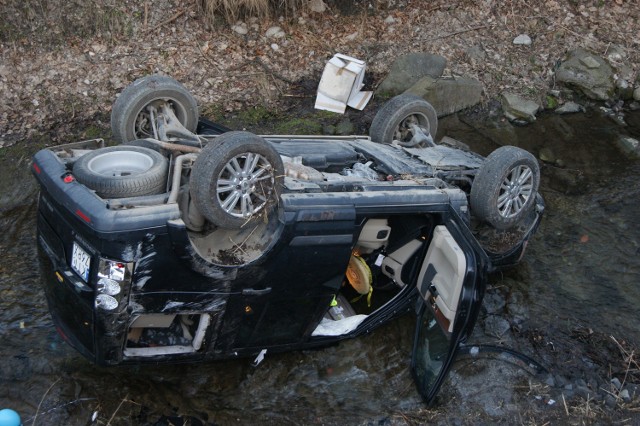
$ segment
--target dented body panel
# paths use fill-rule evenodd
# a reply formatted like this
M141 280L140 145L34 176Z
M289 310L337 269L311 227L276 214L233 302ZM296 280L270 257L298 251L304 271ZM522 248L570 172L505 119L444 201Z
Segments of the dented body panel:
M463 178L477 166L475 154L462 154L438 170L420 159L420 152L382 145L360 137L307 137L273 136L266 138L283 158L302 158L302 163L287 176L277 210L253 229L234 231L212 228L197 232L187 226L183 199L189 195L187 189L176 192L177 202L169 202L167 194L122 200L104 200L72 177L68 163L59 155L65 146L42 150L35 155L32 170L41 188L38 211L38 240L44 268L45 293L54 322L63 338L92 362L105 365L137 363L184 362L254 356L266 348L269 352L318 347L363 334L412 309L418 296L418 278L436 226L450 228L469 259L478 259L472 270L477 300L481 301L486 273L495 265L512 263L522 254L526 242L535 231L542 211L534 211L530 229L508 253L496 255L483 251L469 230L470 220L467 193L438 178L438 173L457 173ZM353 257L362 261L380 288L359 296L349 284ZM102 310L97 296L110 281L119 282L115 309ZM350 168L355 162L376 162L377 172L390 176L387 180L372 180ZM343 312L357 324L339 333L320 331L343 318ZM200 131L216 134L216 129L203 121ZM80 259L87 265L86 276L78 273ZM383 260L396 252L396 259Z

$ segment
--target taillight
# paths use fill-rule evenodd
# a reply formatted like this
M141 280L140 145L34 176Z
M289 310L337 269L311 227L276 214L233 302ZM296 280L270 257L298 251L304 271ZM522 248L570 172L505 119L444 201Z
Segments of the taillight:
M128 263L100 258L97 277L98 277L96 288L95 305L98 308L109 311L116 310L122 301L123 297L131 282L133 263Z

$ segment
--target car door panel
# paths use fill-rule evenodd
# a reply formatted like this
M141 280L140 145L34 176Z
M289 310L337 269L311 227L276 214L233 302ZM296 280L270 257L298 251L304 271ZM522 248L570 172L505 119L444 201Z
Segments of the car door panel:
M454 221L450 220L445 224L434 227L433 236L418 277L417 286L419 292L418 315L412 360L412 372L419 391L427 403L432 403L456 356L459 346L473 327L484 289L484 259L479 259L474 249L472 237Z

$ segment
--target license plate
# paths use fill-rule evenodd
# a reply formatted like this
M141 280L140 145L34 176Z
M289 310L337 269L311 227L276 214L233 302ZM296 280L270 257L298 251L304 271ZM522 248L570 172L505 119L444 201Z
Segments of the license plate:
M72 269L86 282L89 280L90 264L91 259L89 254L76 243L74 241L73 246L71 264Z

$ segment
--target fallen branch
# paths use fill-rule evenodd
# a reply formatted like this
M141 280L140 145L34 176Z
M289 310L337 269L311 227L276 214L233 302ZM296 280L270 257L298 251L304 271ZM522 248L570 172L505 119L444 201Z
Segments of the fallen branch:
M53 382L42 397L38 406L35 414L33 420L32 426L35 426L39 411L43 402L47 395L53 387L56 384L60 381L59 377L54 383Z
M297 83L287 78L272 70L268 65L263 62L258 58L254 58L246 61L238 66L229 69L228 72L232 72L237 71L243 68L247 65L252 64L258 65L260 67L267 73L280 80L292 85L297 85Z
M168 19L158 24L147 31L149 33L154 31L160 28L173 22L179 18L192 8L190 7L188 8L178 12Z

